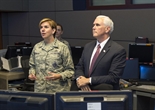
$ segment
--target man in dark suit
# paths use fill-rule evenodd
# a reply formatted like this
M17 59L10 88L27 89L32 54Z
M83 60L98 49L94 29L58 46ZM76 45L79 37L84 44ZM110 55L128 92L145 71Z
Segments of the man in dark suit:
M76 67L75 74L75 80L72 81L71 91L82 90L82 91L101 90L106 90L119 89L119 80L123 72L125 66L126 56L126 52L124 48L122 46L111 40L110 35L113 31L114 27L114 23L113 22L108 16L100 15L95 18L92 29L93 37L97 39L96 41L93 41L85 45L81 58L79 61L79 62ZM99 54L95 61L94 60L94 56L96 56L96 53Z

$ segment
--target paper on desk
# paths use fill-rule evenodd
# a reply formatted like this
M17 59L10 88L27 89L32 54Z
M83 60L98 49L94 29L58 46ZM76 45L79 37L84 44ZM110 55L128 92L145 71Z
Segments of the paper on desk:
M21 63L21 57L23 56L17 56L18 60L18 68L22 68Z
M10 71L10 67L9 62L8 60L2 57L1 56L2 65L3 69Z
M3 69L10 71L14 69L21 68L21 64L20 59L22 57L18 56L20 57L16 57L9 59L7 59L3 57L1 57L2 65Z

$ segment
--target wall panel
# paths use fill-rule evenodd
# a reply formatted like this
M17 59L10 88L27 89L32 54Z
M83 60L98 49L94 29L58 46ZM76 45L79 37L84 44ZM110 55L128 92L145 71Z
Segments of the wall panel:
M29 11L35 11L40 12L45 11L43 12L55 11L55 0L29 0Z
M28 0L0 0L0 10L5 11L28 11Z
M69 10L73 10L73 8L72 3L73 5L72 1L74 0L55 0L56 7L55 5L56 9L54 10L58 11L63 10L64 11Z
M29 36L29 23L28 16L29 18L28 13L24 12L26 13L12 13L8 14L8 29L9 35L10 35L13 36L11 35L18 36Z
M92 36L92 28L94 19L99 13L100 15L100 11L71 11L67 12L57 12L56 15L56 22L60 23L64 27L64 31L63 38L66 38L73 39L74 42L76 39L81 40L79 39L84 40L82 39L86 40L90 40L95 39Z
M30 36L37 37L41 37L40 34L39 27L39 23L41 19L46 18L50 18L54 20L55 20L55 12L30 12L29 15L29 28Z
M149 41L155 41L154 39L155 37L155 9L138 9L136 10L106 10L101 12L102 14L110 16L112 20L113 20L115 25L113 35L112 33L112 38L115 40L121 40L130 41L134 41L135 37L141 36L142 37L147 37L151 40Z

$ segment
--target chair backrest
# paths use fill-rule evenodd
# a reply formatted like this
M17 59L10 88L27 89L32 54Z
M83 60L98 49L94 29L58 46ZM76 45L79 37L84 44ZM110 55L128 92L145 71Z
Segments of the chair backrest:
M145 37L136 37L135 39L135 43L149 43L149 39Z
M29 68L30 70L29 62L30 56L22 56L21 59L21 65L24 72L25 73L26 83L34 83L34 81L29 80L28 76L29 74Z

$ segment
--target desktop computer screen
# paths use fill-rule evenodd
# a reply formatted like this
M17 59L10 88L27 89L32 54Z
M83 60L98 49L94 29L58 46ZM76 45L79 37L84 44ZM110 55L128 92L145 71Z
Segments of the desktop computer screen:
M8 59L19 56L28 55L30 55L32 50L32 47L28 47L21 45L9 45L7 48L6 55L5 53L5 58Z
M6 94L8 95L4 94L0 94L0 109L3 110L49 110L48 107L48 100L47 98L39 97L26 96L12 95Z
M153 63L154 55L154 44L148 43L130 43L129 46L129 52L127 53L129 53L128 57L131 58L138 58L139 59L139 63L142 64Z
M22 47L20 46L9 45L8 47L7 45L7 50L5 56L6 59L10 59L11 58L16 57L21 54L20 48Z
M32 51L33 47L27 47L25 46L21 48L22 57L23 56L30 56Z
M144 65L140 65L140 79L146 81L155 81L155 67L151 66Z
M0 96L2 96L6 95L6 97L9 97L16 96L15 98L9 99L11 104L12 102L12 101L19 105L19 104L24 104L28 102L29 105L31 106L28 106L32 108L30 109L25 109L28 110L56 110L54 109L55 107L54 94L44 93L40 93L25 91L14 91L4 90L0 90ZM33 109L34 108L38 107L39 105L40 107L41 108L41 106L43 107L44 107L45 102L47 106L48 105L47 107L46 105L46 109ZM1 106L3 105L4 101L2 102L1 100L4 98L0 97L0 107ZM6 110L18 110L16 109L3 109ZM23 106L22 108L21 106L19 110L24 110ZM33 100L29 100L29 98L35 99ZM12 99L16 99L17 100L12 100ZM40 104L42 103L44 104L41 105ZM5 97L4 100L6 100ZM17 98L20 97L22 98ZM23 99L23 103L22 102ZM6 101L5 103L7 103ZM44 102L41 102L42 101Z
M7 48L6 55L5 53L5 58L8 59L15 57L20 56L22 55L21 50L21 48L24 46L14 45L8 45Z
M96 110L94 109L98 108L98 110L132 110L133 108L133 96L132 91L128 90L122 91L114 90L112 91L96 91L88 92L78 91L62 92L58 92L55 94L56 102L56 110Z
M139 76L140 78L139 73L139 62L137 58L133 58L135 59L130 59L126 60L126 65L124 69L123 75L122 75L121 79L124 79L130 81L135 80L139 80Z
M71 47L72 55L74 65L77 65L81 57L83 50L84 47L78 46L74 46L76 47Z

